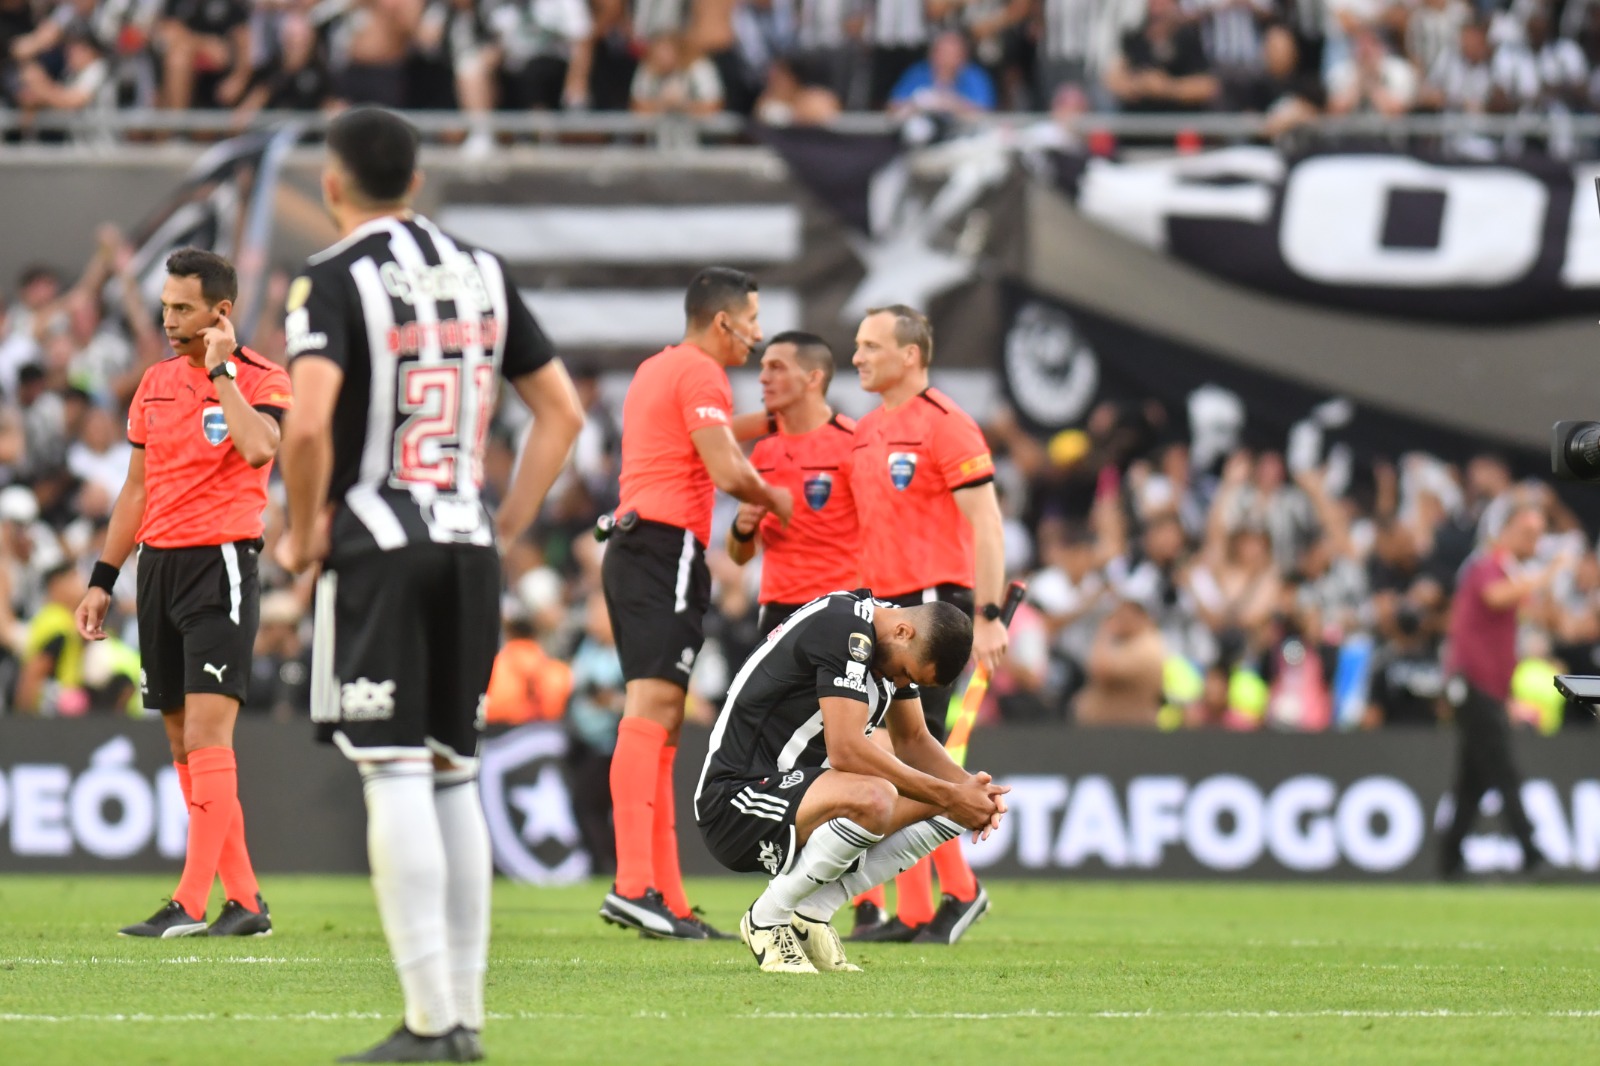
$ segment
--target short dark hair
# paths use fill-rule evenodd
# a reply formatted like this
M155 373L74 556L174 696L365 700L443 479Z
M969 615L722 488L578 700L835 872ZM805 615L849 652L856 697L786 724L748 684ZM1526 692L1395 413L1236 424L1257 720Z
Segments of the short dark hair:
M327 142L329 149L352 180L359 194L370 202L381 204L401 202L407 196L415 173L420 138L417 129L399 115L378 107L364 106L348 110L335 119L329 127Z
M973 625L971 617L954 605L940 600L912 608L918 633L916 652L919 658L934 663L937 687L952 685L960 676L970 659L973 640Z
M835 371L835 356L827 342L817 334L798 330L783 331L767 342L768 348L781 344L793 345L796 350L796 360L807 373L821 369L824 373L823 386L824 395L828 391Z
M233 265L220 255L203 249L187 247L170 254L166 262L168 276L179 277L196 277L200 280L202 295L209 304L214 305L224 300L236 301L238 292L237 274Z
M921 366L928 367L933 360L933 329L927 316L916 309L904 304L893 304L880 307L869 308L865 317L871 317L880 314L888 314L894 316L894 334L896 343L902 347L916 345L919 349Z
M718 313L730 311L746 302L751 294L758 292L758 283L754 276L744 271L725 267L708 267L697 273L688 286L685 297L685 314L690 329L707 328Z
M19 288L26 288L39 281L50 280L60 283L60 273L54 268L46 264L34 263L25 267L19 278Z

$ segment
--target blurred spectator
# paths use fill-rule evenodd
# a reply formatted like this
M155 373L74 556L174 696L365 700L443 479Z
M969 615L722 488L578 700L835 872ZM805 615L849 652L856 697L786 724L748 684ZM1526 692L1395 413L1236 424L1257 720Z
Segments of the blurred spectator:
M557 110L564 106L582 107L587 104L594 24L586 0L509 0L492 9L489 20L499 38L502 61L500 104L506 110Z
M1392 117L1408 113L1415 102L1417 92L1416 75L1409 63L1393 54L1380 34L1363 25L1351 34L1351 56L1330 69L1327 80L1329 114L1339 115L1363 112Z
M399 109L407 103L406 71L411 44L421 22L422 6L420 0L340 0L327 28L334 93L338 99L350 104L367 103Z
M1086 683L1074 701L1074 722L1083 726L1155 727L1163 702L1165 646L1161 635L1144 604L1134 599L1124 599L1113 609L1095 637L1089 653Z
M967 41L958 32L948 31L939 34L930 45L927 59L910 67L895 84L890 96L890 111L900 116L914 112L935 113L963 116L994 109L995 90L983 68L969 61Z
M869 11L867 22L870 28L870 87L867 104L868 110L882 110L888 106L892 92L906 72L926 57L935 10L944 7L936 0L865 0Z
M546 650L560 626L562 615L562 585L558 576L547 568L528 572L517 584L517 594L521 602L505 619L505 641L496 657L487 695L486 721L504 725L519 725L537 721L558 721L564 716L573 687L572 668Z
M310 689L309 650L300 636L304 613L294 592L280 589L265 594L261 599L259 625L251 667L251 677L242 710L248 713L269 714L279 718L289 718L309 707Z
M246 122L259 110L320 111L330 103L332 90L331 76L309 19L298 12L291 12L278 23L279 33L278 46L270 63L254 72L249 88L238 105L237 113L241 123Z
M132 449L114 416L104 407L93 407L86 414L80 438L69 446L66 457L67 467L75 477L98 488L114 502L126 479Z
M769 66L766 87L755 104L754 115L759 122L771 125L822 125L837 117L841 110L840 100L833 90L825 85L804 83L796 65L782 58L773 60Z
M79 716L89 709L89 697L84 688L83 669L85 642L78 633L73 613L87 588L80 574L69 562L60 561L43 575L45 600L29 624L25 652L17 687L14 707L20 712L39 715Z
M1504 91L1498 88L1491 64L1486 28L1480 23L1468 21L1460 27L1457 46L1440 50L1433 62L1425 68L1427 80L1418 93L1418 103L1429 108L1467 114L1483 114L1493 110L1504 110L1506 97Z
M110 67L101 44L85 31L71 30L62 41L62 64L58 76L53 76L38 62L23 63L18 72L17 103L24 113L24 123L29 122L32 112L40 110L79 111L95 106L109 106L110 100L106 91L109 87Z
M1402 602L1394 616L1392 634L1376 655L1371 667L1370 706L1366 724L1372 726L1435 727L1439 724L1445 678L1439 656L1441 635L1427 624L1425 613L1413 602Z
M1104 85L1123 111L1153 112L1205 110L1211 107L1218 97L1222 84L1210 70L1198 27L1183 19L1177 0L1148 0L1146 19L1137 29L1122 36L1121 53L1112 60L1104 76Z
M673 34L662 34L650 40L646 53L634 77L631 93L631 109L640 114L678 113L694 115L714 114L722 109L723 88L716 69L705 57L690 58L685 52L681 37Z
M615 873L615 841L611 826L612 799L609 784L610 768L623 706L624 684L621 667L603 595L591 594L586 601L585 633L571 659L573 689L567 716L569 785L575 816L584 845L594 864L591 872L597 876Z
M232 107L240 101L248 85L251 73L250 0L168 0L158 31L158 43L162 52L162 103L172 109Z

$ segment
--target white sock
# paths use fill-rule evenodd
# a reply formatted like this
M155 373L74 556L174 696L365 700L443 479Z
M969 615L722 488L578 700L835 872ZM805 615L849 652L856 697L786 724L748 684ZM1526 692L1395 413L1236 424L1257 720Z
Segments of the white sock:
M475 772L454 770L434 774L434 804L445 850L447 873L446 911L450 977L459 1023L481 1032L484 1024L484 986L488 952L492 863L488 833Z
M908 826L886 837L863 854L855 868L803 899L794 908L809 920L827 922L852 898L897 876L949 840L959 837L965 830L958 824L942 815Z
M787 872L774 876L766 889L751 907L751 919L755 925L768 928L790 922L797 904L821 887L835 882L865 852L884 838L845 818L834 818L814 830Z
M361 764L368 818L369 863L381 921L399 977L405 1003L405 1025L414 1033L428 1037L452 1030L459 1022L452 996L446 923L446 856L434 803L432 766L419 760Z

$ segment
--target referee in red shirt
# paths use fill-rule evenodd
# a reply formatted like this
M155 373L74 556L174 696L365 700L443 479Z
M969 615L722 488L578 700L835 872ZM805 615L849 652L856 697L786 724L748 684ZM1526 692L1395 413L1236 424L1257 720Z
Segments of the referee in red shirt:
M786 488L797 501L792 521L786 526L758 504L742 504L728 533L726 548L733 561L744 564L762 550L759 628L766 634L811 600L830 592L852 589L859 585L857 514L850 482L855 422L831 409L826 397L835 369L834 355L821 336L791 330L775 336L762 353L760 379L765 409L775 417L779 431L756 444L749 459L759 474L771 484Z
M1006 588L1002 519L993 479L993 460L977 422L928 382L933 350L932 326L924 314L903 304L869 310L857 330L854 360L863 389L881 396L882 404L862 418L856 428L852 483L861 529L860 558L863 583L878 597L903 606L935 600L950 602L975 615L973 654L992 671L1002 662L1009 640L1000 615ZM932 855L944 898L937 912L933 910L931 876L926 859L897 878L897 918L854 931L853 938L954 944L987 909L988 901L955 841L951 840ZM922 702L930 733L943 741L951 689L923 689Z
M272 925L248 856L233 747L234 724L246 690L259 614L258 563L270 466L279 445L279 422L292 401L287 372L237 342L229 317L238 294L233 265L211 252L190 248L170 255L162 295L163 326L175 355L146 370L130 406L127 435L133 447L126 483L112 511L105 547L75 618L84 639L101 640L112 588L127 557L138 544L137 597L143 704L160 710L190 814L185 869L170 902L148 920L122 929L121 935L166 938L199 934L257 936L270 934ZM227 897L218 920L206 926L207 900L219 872Z
M792 494L763 480L739 449L732 428L732 392L725 368L743 365L762 340L757 280L742 271L716 267L703 270L689 284L685 299L687 328L684 340L645 360L636 371L624 400L620 497L606 545L601 578L625 680L624 710L610 772L617 851L617 880L599 910L603 920L663 939L724 938L693 914L683 890L678 858L672 773L689 680L703 641L703 620L710 603L710 576L703 556L710 536L716 489L765 508L787 523L793 508Z
M1545 859L1533 841L1533 830L1521 800L1522 777L1512 759L1512 736L1507 708L1517 657L1518 611L1529 595L1548 586L1554 568L1531 569L1525 565L1536 553L1547 524L1539 507L1526 504L1514 508L1492 548L1472 556L1461 570L1452 602L1445 667L1447 699L1453 708L1460 743L1453 820L1441 842L1441 875L1451 879L1463 871L1462 844L1477 816L1482 797L1492 788L1502 797L1506 821L1522 848L1524 873L1534 871Z

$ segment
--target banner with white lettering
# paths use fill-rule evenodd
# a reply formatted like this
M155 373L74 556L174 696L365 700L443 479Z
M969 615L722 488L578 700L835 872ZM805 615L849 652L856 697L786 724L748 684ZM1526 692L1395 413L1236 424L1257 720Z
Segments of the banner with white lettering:
M1138 242L1232 281L1277 295L1366 312L1453 322L1512 322L1591 312L1600 302L1600 218L1595 191L1600 162L1568 164L1534 157L1515 163L1439 162L1403 154L1366 151L1324 152L1293 158L1263 147L1242 147L1188 156L1125 163L1092 158L1060 182L1085 216Z
M965 844L973 865L987 876L1418 880L1434 877L1437 833L1448 822L1455 739L1448 730L1306 735L1196 733L1168 734L1011 725L977 733L970 760L1013 788L1002 830L980 845ZM180 870L186 842L186 812L159 723L108 718L67 720L0 719L0 872L171 872ZM242 802L248 817L252 856L263 873L365 873L365 814L357 773L335 749L313 743L308 724L244 719L236 734ZM534 725L503 732L483 745L482 792L498 871L533 884L567 882L589 876L596 865L582 844L561 726ZM1600 867L1600 730L1551 737L1518 736L1515 755L1528 777L1521 796L1556 877L1591 880ZM1465 844L1468 870L1486 873L1513 869L1520 852L1498 823L1499 796L1486 796L1478 830ZM703 729L685 728L677 774L679 810L688 811L709 735ZM680 820L680 852L686 873L723 874L688 818Z

